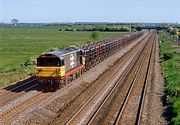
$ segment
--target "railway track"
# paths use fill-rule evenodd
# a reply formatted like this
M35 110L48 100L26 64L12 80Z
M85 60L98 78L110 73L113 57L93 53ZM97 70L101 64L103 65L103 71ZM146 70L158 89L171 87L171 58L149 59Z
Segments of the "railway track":
M151 75L150 77L151 73L150 71L151 63L152 65L154 60L152 60L156 58L154 57L155 53L155 49L156 45L155 37L153 43L151 50L150 56L148 64L147 73L146 71L146 76L143 87L141 95L140 103L139 104L138 111L136 119L136 123L134 124L139 125L141 124L141 121L143 112L143 108L145 103L145 97L147 92L148 80L149 79L151 79Z
M37 80L35 78L31 78L33 79L30 79L26 81L27 80L23 81L22 81L13 85L6 87L2 89L1 88L0 97L4 97L3 98L6 96L7 96L13 92L18 92L23 91L23 90L28 88L33 85L33 82Z
M21 84L15 85L12 87L11 87L4 88L9 90L5 92L0 95L4 97L1 98L0 107L0 123L7 123L8 120L9 122L11 118L15 118L16 116L27 108L32 104L39 101L38 100L46 99L45 98L50 96L52 94L50 93L46 93L46 88L42 88L38 86L38 81L37 83L35 78L33 79L28 80L25 82L22 81ZM16 98L19 98L24 95L27 94L28 96L21 100L21 99L18 101L16 101ZM14 100L15 100L15 105L12 105ZM32 93L28 95L31 91ZM35 90L37 91L32 91Z
M146 78L146 73L142 74L142 72L141 70L147 71L147 68L144 67L144 65L148 66L149 64L148 62L150 58L148 58L152 50L152 43L154 36L151 38L151 42L150 40L149 45L147 45L144 52L143 52L133 68L130 73L124 81L121 87L119 88L118 89L119 92L115 95L108 106L104 106L101 111L98 112L96 116L92 121L91 124L119 124L117 123L124 124L136 124L136 122L140 123L139 120L135 120L138 118L138 119L141 118L141 114L143 105L144 96L141 96L145 94L146 86L144 86L144 80L148 80ZM124 120L122 120L122 117L125 113L121 112L123 108L122 108L124 104L125 107L124 112L127 114L124 116ZM128 102L128 99L126 98L131 98L131 102L130 100L129 103L131 106L128 106L124 103ZM153 61L151 58L151 67L153 67ZM142 88L144 88L144 92L142 95L141 92ZM148 79L150 80L151 79L148 75ZM140 100L143 101L140 103L142 104L139 104ZM138 112L138 106L139 108L139 113L136 112ZM118 120L116 119L120 119L119 122L117 122ZM132 94L128 93L130 92L134 93ZM150 72L149 70L148 68L148 72ZM126 112L127 110L130 112ZM134 117L135 115L135 119Z
M108 99L109 97L113 92L118 87L120 82L122 82L123 78L125 78L125 77L132 67L138 57L141 53L144 47L141 47L137 53L133 55L133 58L131 58L128 64L124 67L123 67L124 69L121 68L116 70L116 72L111 75L108 80L103 83L102 85L81 107L68 121L66 124L85 124L89 123L90 124L96 115L103 106ZM116 74L117 72L123 75L119 76ZM120 78L114 78L114 76L118 76ZM145 42L143 46L145 46L146 43ZM111 80L111 82L113 81L113 83L110 83ZM115 79L117 80L114 81L114 79ZM85 116L83 115L86 114ZM96 108L93 108L94 107Z
M1 106L2 108L3 106L8 104L10 102L16 99L21 97L22 95L27 94L28 91L34 90L38 90L39 86L38 87L38 83L35 84L27 88L20 92L16 93L12 93L10 92L6 94L6 97L5 95L0 103L0 108L1 110Z
M153 40L150 51L150 53L147 53L143 58L136 74L131 84L127 94L121 107L120 108L116 119L114 125L123 124L134 124L139 125L141 121L141 116L143 109L143 105L144 103L147 86L147 80L149 76L149 71L150 63L152 58L151 57L153 53L154 41L155 40ZM143 74L144 73L145 76L143 81L138 81L138 77ZM147 59L148 62L144 72L142 72L143 67L144 69L143 65ZM134 96L139 97L139 99L133 100ZM132 109L128 112L125 111L128 110L133 107L133 111ZM136 105L132 102L135 101L136 103ZM131 117L129 114L129 112L132 115ZM134 107L131 105L135 105ZM143 84L140 83L143 82ZM139 84L141 85L138 85ZM135 87L136 86L138 87ZM136 117L133 117L134 116ZM129 118L130 117L132 118Z
M0 120L8 123L9 121L13 121L15 118L17 116L27 108L31 108L29 107L32 106L41 101L44 100L51 95L52 95L52 93L48 93L46 92L46 88L44 89L40 92L35 93L34 95L27 99L23 101L17 105L1 113L0 114Z
M40 91L38 86L38 82L36 82L36 79L32 77L31 78L24 80L16 84L14 84L5 88L2 89L7 91L1 93L0 100L1 100L0 103L0 110L3 111L3 107L6 105L7 105L18 98L22 97L23 95L28 93L29 91L34 90L38 90Z

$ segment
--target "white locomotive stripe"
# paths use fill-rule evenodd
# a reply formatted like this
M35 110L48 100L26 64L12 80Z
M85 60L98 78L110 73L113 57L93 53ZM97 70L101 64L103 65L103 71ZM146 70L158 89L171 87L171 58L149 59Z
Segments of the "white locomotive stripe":
M73 69L74 65L74 58L73 54L71 54L71 58L70 59L71 63L70 64Z

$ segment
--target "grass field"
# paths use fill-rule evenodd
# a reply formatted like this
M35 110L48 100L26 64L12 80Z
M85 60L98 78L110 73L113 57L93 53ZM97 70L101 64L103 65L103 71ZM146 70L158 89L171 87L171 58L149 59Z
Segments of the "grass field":
M22 75L22 71L24 71L24 67L23 66L25 62L30 59L30 57L35 59L37 56L44 52L46 52L50 51L50 48L62 48L67 47L71 45L80 45L84 44L89 40L91 40L90 37L91 32L69 31L59 31L58 32L59 28L54 26L55 27L46 26L38 27L32 26L34 27L27 26L29 27L19 27L1 26L0 29L0 84L16 81L17 79L26 77L29 73L30 71L28 70L28 73L24 73L27 75ZM100 38L98 39L106 39L115 36L123 34L124 33L116 32L100 32ZM12 78L13 76L15 79L9 81L8 79ZM30 70L33 67L29 67ZM26 69L28 69L29 68L27 66ZM14 77L19 76L16 78ZM18 73L16 72L19 71Z
M170 120L173 124L178 125L180 124L180 53L179 51L175 51L172 46L174 40L172 39L172 35L171 37L165 33L164 32L160 32L160 35L159 33L161 44L160 42L160 47L161 53L160 51L161 57L161 62L163 73L164 79L165 77L166 94L167 94L166 98L167 98L166 102L168 106L167 110L167 114L168 120ZM180 48L180 46L175 47L178 48L176 47Z

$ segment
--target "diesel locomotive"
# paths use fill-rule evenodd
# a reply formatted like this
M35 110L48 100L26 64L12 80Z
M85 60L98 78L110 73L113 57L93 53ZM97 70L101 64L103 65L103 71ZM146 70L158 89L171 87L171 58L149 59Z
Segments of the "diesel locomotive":
M47 53L47 54L40 55L37 59L36 73L35 75L41 85L45 86L58 87L61 85L68 83L74 79L78 77L84 72L88 70L108 57L117 51L126 46L139 36L143 35L144 31L139 31L141 32L132 33L128 35L117 37L112 38L112 39L100 41L93 44L83 46L82 48L76 47L71 47Z

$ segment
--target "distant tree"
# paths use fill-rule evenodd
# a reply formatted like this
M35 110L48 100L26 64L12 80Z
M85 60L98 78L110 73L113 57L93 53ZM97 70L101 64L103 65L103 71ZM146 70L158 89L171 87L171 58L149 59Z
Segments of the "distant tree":
M19 21L18 19L12 19L11 21L11 25L12 23L15 27Z
M142 29L142 27L140 26L138 26L135 28L137 31L141 31Z
M95 31L91 33L90 38L93 38L91 39L95 40L99 39L99 35L100 36L98 31Z

